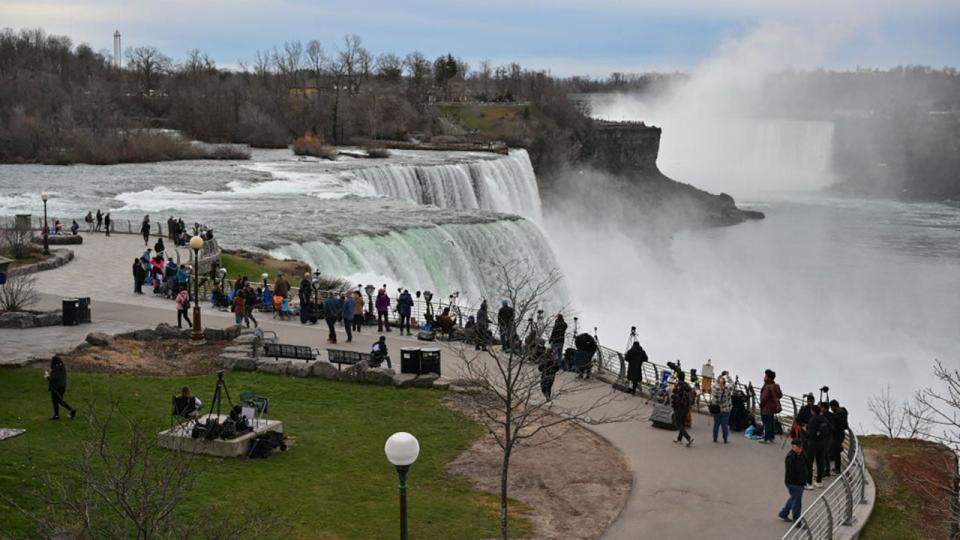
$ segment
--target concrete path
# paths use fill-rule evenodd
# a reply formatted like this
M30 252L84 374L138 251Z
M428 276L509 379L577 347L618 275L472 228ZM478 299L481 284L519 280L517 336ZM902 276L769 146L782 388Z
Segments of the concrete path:
M712 443L709 416L695 414L692 433L696 441L691 448L674 444L675 432L656 429L647 420L651 408L641 398L624 395L608 406L608 414L635 410L633 421L591 427L623 452L634 476L633 488L624 510L602 538L606 540L664 538L721 537L743 539L778 539L788 527L775 515L788 496L783 485L783 460L786 450L777 445L762 445L744 438L741 434L731 433L729 445ZM142 240L135 236L118 235L110 238L94 237L75 249L76 259L65 267L43 273L37 278L44 294L43 303L52 307L64 296L91 296L94 324L70 328L40 329L33 331L6 331L0 334L0 349L30 349L55 336L60 342L81 339L87 332L155 326L159 322L175 323L176 317L172 301L132 293L131 263L142 251ZM266 314L260 321L261 327L278 332L282 342L325 348L326 325L304 326L297 321L279 321ZM582 384L584 391L569 399L592 400L609 391L609 386L595 381L567 381L563 384ZM366 328L350 345L344 343L343 328L338 327L342 348L367 351L379 333ZM203 325L219 328L233 323L230 313L214 311L203 303ZM400 347L425 345L409 337L402 337L395 331L387 335L393 358ZM444 350L444 376L456 377L460 367L454 355ZM26 332L12 340L6 332ZM820 492L807 492L807 502ZM571 404L558 403L558 409Z

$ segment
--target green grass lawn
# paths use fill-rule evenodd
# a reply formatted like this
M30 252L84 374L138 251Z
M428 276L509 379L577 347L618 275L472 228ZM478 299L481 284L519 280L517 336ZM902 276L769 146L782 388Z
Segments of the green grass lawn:
M285 432L293 443L289 450L265 460L198 458L195 468L202 472L189 495L189 513L228 508L277 512L292 529L287 537L297 538L364 539L395 537L398 527L397 476L382 452L385 439L395 431L410 431L420 440L421 452L407 479L411 538L473 539L497 536L497 498L473 490L467 481L447 478L443 467L482 433L480 426L442 406L442 392L427 390L406 390L263 374L228 372L226 379L232 397L249 388L271 399L271 417L284 421ZM12 496L22 505L37 511L39 502L34 493L42 474L57 470L73 459L88 427L81 417L50 422L51 406L42 373L34 368L0 369L0 392L5 402L0 412L0 427L27 428L26 434L0 442L0 493ZM215 383L215 377L160 378L70 373L66 400L81 411L90 405L103 411L111 399L118 399L123 410L157 432L168 427L170 397L185 383L208 405ZM18 537L36 536L27 518L6 508L0 511L0 530ZM516 538L531 530L522 514L511 521Z
M221 253L221 262L223 266L227 271L227 275L231 280L241 275L246 275L251 281L255 283L260 281L260 276L265 272L270 274L272 280L275 276L275 272L264 266L239 256L225 253Z
M483 106L469 105L447 105L442 107L443 113L467 128L485 132L494 130L502 125L524 120L524 110L529 111L529 105L502 104L504 105L487 105Z

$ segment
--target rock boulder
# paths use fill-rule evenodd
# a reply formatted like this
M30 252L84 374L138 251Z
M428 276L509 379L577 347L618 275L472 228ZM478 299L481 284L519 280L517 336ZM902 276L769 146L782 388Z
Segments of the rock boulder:
M113 345L113 337L104 333L100 332L94 332L87 335L85 341L93 346L103 347L107 347Z

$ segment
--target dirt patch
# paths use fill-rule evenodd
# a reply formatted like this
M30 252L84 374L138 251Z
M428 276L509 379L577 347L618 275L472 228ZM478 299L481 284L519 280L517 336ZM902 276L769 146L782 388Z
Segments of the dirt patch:
M862 535L863 539L914 538L929 540L948 540L955 537L951 535L949 516L951 495L943 489L950 488L952 476L956 468L956 456L947 448L939 444L913 439L888 439L883 437L870 436L861 438L866 464L876 483L878 496L874 512Z
M632 475L621 453L603 438L578 425L570 423L562 426L563 434L554 440L543 442L539 435L529 441L536 446L519 448L512 454L509 495L534 510L529 517L535 529L532 539L598 539L624 507L631 488ZM487 434L446 466L449 474L470 480L476 488L498 494L502 452L491 434ZM480 416L462 397L452 394L446 401L448 406L472 418Z
M188 340L175 338L141 341L128 338L116 338L110 347L81 347L65 355L61 355L71 370L101 373L119 373L139 375L172 376L183 376L209 374L217 368L217 358L227 344L223 342L211 342L201 345L191 345Z

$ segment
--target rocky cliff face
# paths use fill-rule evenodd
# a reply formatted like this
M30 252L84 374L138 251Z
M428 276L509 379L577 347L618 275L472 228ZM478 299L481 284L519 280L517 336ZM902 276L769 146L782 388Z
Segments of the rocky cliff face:
M590 130L581 137L581 145L575 165L608 174L619 196L641 214L646 221L656 220L667 230L687 227L732 225L751 219L763 219L763 213L737 208L734 198L724 193L715 195L672 179L663 174L657 166L661 129L641 122L619 122L593 121ZM696 158L691 148L691 160Z

